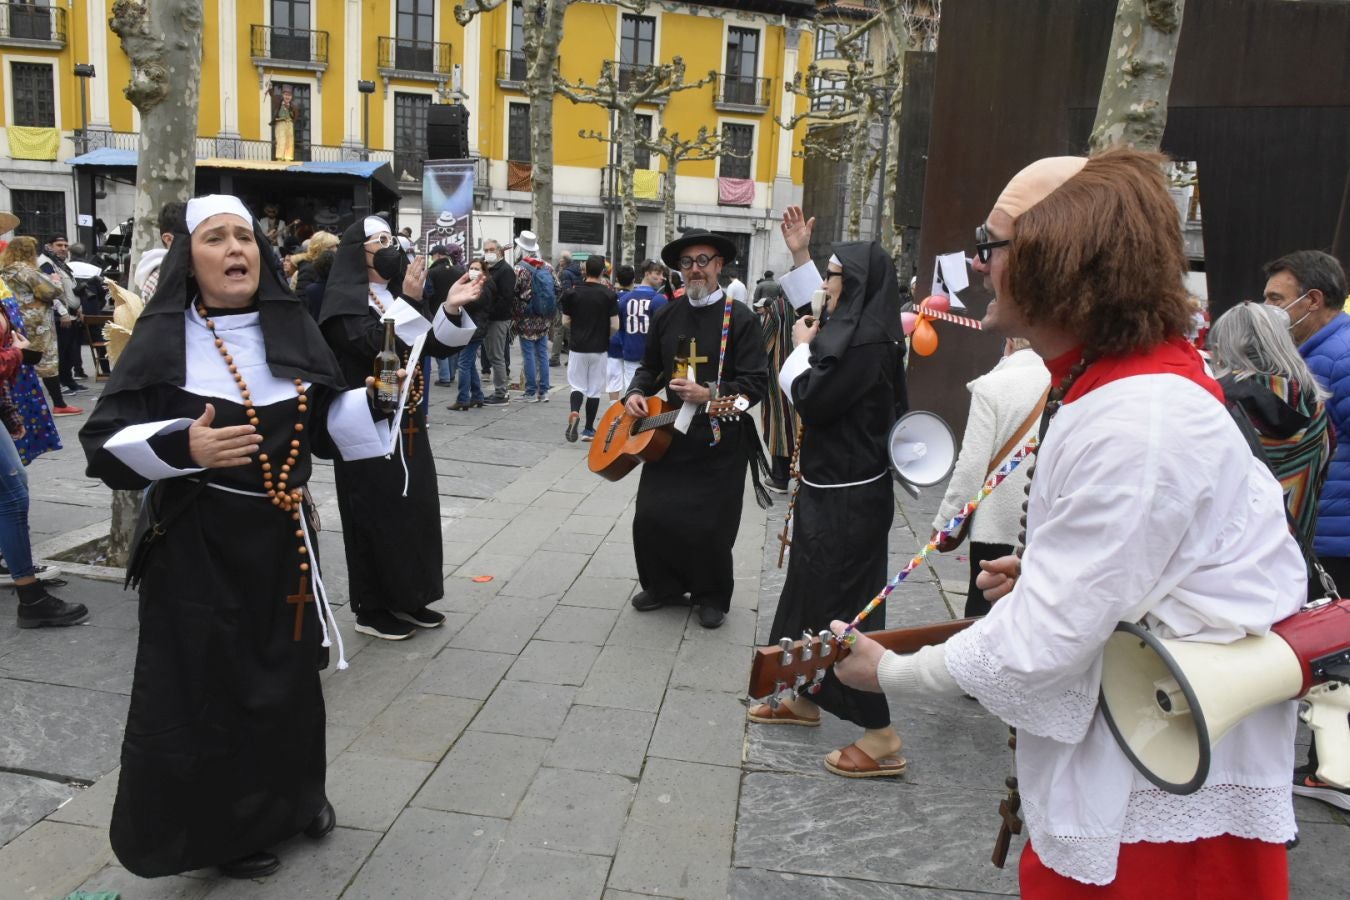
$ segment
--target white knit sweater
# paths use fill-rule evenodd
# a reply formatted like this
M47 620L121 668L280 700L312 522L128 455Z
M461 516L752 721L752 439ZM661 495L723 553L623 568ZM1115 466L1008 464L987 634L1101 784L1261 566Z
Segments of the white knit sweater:
M972 395L969 416L958 459L933 527L939 529L981 488L993 456L1018 430L1046 390L1050 376L1040 357L1031 349L1024 349L1002 359L995 368L966 385ZM975 515L970 533L971 542L1016 545L1027 479L1025 462L981 503ZM1037 432L1039 422L1028 434L1028 438Z

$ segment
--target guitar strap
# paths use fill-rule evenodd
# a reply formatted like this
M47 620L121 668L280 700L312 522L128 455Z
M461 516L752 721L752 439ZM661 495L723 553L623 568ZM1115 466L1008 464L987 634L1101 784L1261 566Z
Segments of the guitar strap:
M717 375L713 393L714 397L720 396L725 358L732 315L734 299L728 294L725 302L720 341ZM710 425L712 432L711 446L715 446L720 442L721 436L720 425L716 418L710 416ZM760 490L757 473L755 479L757 494Z

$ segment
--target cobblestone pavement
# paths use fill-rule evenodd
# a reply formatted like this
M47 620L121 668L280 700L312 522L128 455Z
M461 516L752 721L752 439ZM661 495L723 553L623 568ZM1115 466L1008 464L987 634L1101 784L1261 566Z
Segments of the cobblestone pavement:
M106 572L84 571L58 593L92 608L87 626L20 632L6 618L0 631L0 898L62 898L72 890L118 890L126 900L221 898L724 898L947 898L1016 894L1015 870L989 866L999 792L1009 764L1004 727L974 704L906 704L894 711L910 766L903 781L850 781L827 774L820 758L854 738L851 729L829 721L820 730L746 726L742 701L751 647L769 626L784 572L775 567L784 503L765 513L747 497L735 554L736 593L724 627L705 632L683 607L639 614L627 604L636 586L630 532L636 477L611 485L586 471L584 445L562 441L567 408L565 387L550 402L448 413L446 389L433 389L431 442L437 458L445 550L446 626L395 644L356 635L345 605L338 611L353 668L323 676L328 715L329 790L340 826L322 843L298 839L278 848L284 868L264 881L227 881L206 870L149 882L130 875L112 858L107 833L136 641L136 603ZM83 476L77 417L58 420L68 449L42 457L30 469L33 541L44 559L106 531L109 492ZM1350 818L1319 803L1298 800L1303 844L1289 856L1296 898L1345 896ZM950 617L964 590L965 562L955 556L920 569L893 595L887 615L892 626ZM331 468L320 465L311 481L322 514L325 582L345 602L346 586ZM898 509L891 545L896 569L912 553L941 494L937 488Z

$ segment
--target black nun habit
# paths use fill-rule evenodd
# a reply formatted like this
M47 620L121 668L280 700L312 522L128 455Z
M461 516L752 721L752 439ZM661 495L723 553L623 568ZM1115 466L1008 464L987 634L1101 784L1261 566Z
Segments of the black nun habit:
M403 412L400 442L393 455L350 462L335 460L336 483L348 571L350 603L359 620L372 613L416 613L443 596L442 552L438 482L422 409L411 402ZM396 240L390 244L400 263L386 286L371 283L364 246L371 234L390 230L381 218L369 217L350 226L341 239L324 293L319 326L349 383L360 384L373 372L375 359L384 344L383 314L390 313L400 320L398 350L410 377L420 378L421 366L407 358L417 334L427 326L422 299L400 294L407 261ZM449 317L438 307L421 356L446 356L472 338L474 327L467 312ZM419 314L410 328L404 325L409 306Z
M91 417L80 433L90 475L117 489L138 490L148 486L128 581L139 586L140 624L137 657L109 838L121 865L143 877L163 876L237 860L284 841L308 826L325 806L324 704L318 674L329 658L324 639L335 627L316 601L316 528L274 505L264 491L263 456L281 462L299 441L287 487L300 489L310 477L311 453L361 455L382 447L364 389L344 393L337 363L303 306L286 288L256 221L253 238L260 251L260 278L254 306L238 310L207 310L215 335L198 312L189 233L177 234L162 266L159 284ZM247 408L217 338L248 386L263 443L248 466L202 469L190 458L188 428L210 402L215 408L214 428L248 424ZM249 215L235 198L210 197L189 203L189 222L204 209ZM294 378L306 384L304 411Z
M805 427L799 457L800 477L787 575L771 630L772 641L827 629L833 619L848 621L887 583L888 539L894 508L887 442L891 426L907 409L898 285L893 264L876 242L852 242L835 245L835 257L842 263L844 282L839 302L808 347L799 345L782 367L781 384ZM891 722L885 696L842 686L831 669L812 701L833 714L869 729L885 728ZM863 631L885 628L885 615L872 614L861 627Z

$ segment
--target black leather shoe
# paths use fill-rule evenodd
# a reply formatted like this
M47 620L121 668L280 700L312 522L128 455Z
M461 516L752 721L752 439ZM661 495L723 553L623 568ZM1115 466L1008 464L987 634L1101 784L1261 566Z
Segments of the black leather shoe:
M330 802L326 800L323 806L319 812L303 832L306 837L313 839L320 839L328 835L334 828L336 824L335 810Z
M631 604L637 611L651 611L664 607L668 603L650 591L644 590L635 595L631 600Z
M698 614L699 623L703 627L709 629L715 629L719 627L723 624L725 617L725 613L720 610L707 606L700 606Z
M220 872L227 877L238 879L253 879L269 876L275 873L280 867L280 861L273 853L262 851L220 865Z

